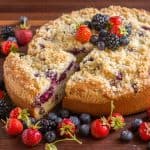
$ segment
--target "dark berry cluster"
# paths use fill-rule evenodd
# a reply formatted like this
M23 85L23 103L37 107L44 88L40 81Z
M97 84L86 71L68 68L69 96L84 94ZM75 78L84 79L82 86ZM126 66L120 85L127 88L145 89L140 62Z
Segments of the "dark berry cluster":
M92 19L91 21L85 21L84 24L88 26L91 30L95 30L96 31L94 35L91 36L90 41L92 44L98 47L98 49L103 50L106 48L108 48L112 50L114 50L120 46L124 46L129 44L129 38L128 38L131 33L132 26L129 24L125 26L122 25L122 21L121 17L117 16L110 17L106 15L98 14L96 14Z
M85 113L83 113L79 115L74 114L65 109L62 109L57 112L50 112L46 117L41 119L35 122L39 122L38 124L40 127L39 131L43 134L46 141L48 142L52 142L56 140L57 136L57 132L59 123L65 118L67 118L72 121L75 126L76 126L78 134L85 137L86 135L86 137L90 135L90 125L92 120L90 115Z
M14 29L13 27L9 26L5 26L1 28L0 34L3 39L6 40L9 38L7 37L14 37L15 36Z
M0 119L4 119L5 120L9 115L9 114L13 107L12 103L7 99L0 99Z

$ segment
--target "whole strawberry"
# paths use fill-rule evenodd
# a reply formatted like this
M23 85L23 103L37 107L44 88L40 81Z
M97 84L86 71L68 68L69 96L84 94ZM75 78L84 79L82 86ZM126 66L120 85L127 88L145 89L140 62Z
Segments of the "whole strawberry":
M89 42L92 34L90 29L89 29L87 25L82 25L77 29L76 34L76 40L81 41L79 42L84 43Z
M103 138L107 136L108 136L109 132L110 132L110 128L108 123L106 119L97 119L93 121L91 125L91 133L94 138Z
M19 45L24 46L28 44L31 40L33 36L33 32L29 29L28 22L28 21L27 17L23 16L20 18L20 29L17 29L15 32L15 36Z
M21 114L22 110L20 107L17 107L12 110L11 111L9 115L9 118L14 118L19 119L19 115Z
M143 122L140 126L138 130L139 132L139 134L142 140L145 141L146 141L150 140L150 122Z
M3 41L1 44L1 52L3 55L7 55L11 52L10 51L16 52L18 50L18 46L16 42L10 41Z
M122 25L122 18L119 16L113 16L109 18L109 23L112 25Z
M31 40L33 36L33 34L31 30L29 29L19 29L15 31L15 35L18 43L19 45L24 46L28 44Z
M124 127L125 125L125 121L123 116L119 113L112 113L112 115L108 117L108 121L110 125L110 126L113 130L117 130Z
M60 136L69 137L73 137L71 136L75 135L76 129L75 125L70 119L66 118L64 118L58 125L58 131L60 135Z
M22 141L25 145L30 146L34 146L40 143L42 139L42 135L40 131L37 130L39 129L29 128L27 129L25 129L22 134Z
M20 120L13 118L9 118L6 123L5 128L6 131L8 135L14 135L12 136L16 135L21 134L23 130L23 125Z

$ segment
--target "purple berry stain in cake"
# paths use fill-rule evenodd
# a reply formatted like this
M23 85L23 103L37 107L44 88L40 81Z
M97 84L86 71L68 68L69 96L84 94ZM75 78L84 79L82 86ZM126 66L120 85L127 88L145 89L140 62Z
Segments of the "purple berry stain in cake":
M144 26L141 27L145 30L149 30L150 32L150 27Z
M122 72L118 72L117 76L116 74L116 79L118 80L122 80L123 76Z
M84 48L78 49L80 48L75 48L71 50L70 49L70 53L72 53L74 55L78 55L82 53L88 53L90 51Z
M132 83L131 85L134 91L134 93L137 93L138 92L138 88L137 83Z
M40 96L40 102L43 103L47 102L49 98L51 98L53 96L54 92L54 87L52 85L45 93Z
M46 77L50 79L51 81L51 85L49 89L43 94L39 97L41 98L39 98L41 103L44 103L48 101L48 99L52 97L55 93L55 89L58 84L62 81L66 79L67 75L67 72L73 67L75 63L72 61L68 66L65 71L61 74L58 80L57 79L57 73L49 69L49 70L45 72Z

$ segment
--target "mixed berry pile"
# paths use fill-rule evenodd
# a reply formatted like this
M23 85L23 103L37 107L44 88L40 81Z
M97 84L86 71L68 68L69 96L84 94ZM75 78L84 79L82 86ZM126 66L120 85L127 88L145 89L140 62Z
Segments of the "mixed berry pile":
M19 25L18 27L10 26L4 26L0 28L0 37L2 42L1 43L1 48L0 52L5 56L7 56L8 55L10 51L15 52L20 52L19 47L22 46L26 46L31 40L33 36L33 34L32 30L29 29L28 20L28 18L24 16L21 16L19 20Z
M46 142L45 146L45 150L56 150L57 148L55 144L59 142L72 140L82 145L82 142L76 137L92 137L96 139L106 138L111 132L123 128L125 125L125 120L123 116L119 113L114 113L113 110L113 106L112 106L110 115L106 118L107 117L97 118L93 118L90 114L84 113L80 114L76 114L65 109L61 109L55 112L51 112L43 118L38 120L30 116L28 110L19 107L15 107L11 102L5 91L4 83L1 80L0 85L0 119L2 119L5 125L5 130L8 135L13 136L20 135L23 143L28 146L34 146L40 143L42 140ZM129 37L131 33L132 28L130 24L124 26L122 22L122 17L116 16L110 17L106 15L96 14L91 21L86 21L81 25L77 29L75 39L83 43L90 42L94 45L100 50L104 50L107 48L114 50L120 46L126 46L129 42ZM19 22L21 28L16 28L9 26L2 27L0 31L0 36L2 40L1 47L1 53L6 56L11 51L15 52L18 51L19 47L27 45L31 41L33 34L28 25L28 18L22 15ZM124 142L129 142L135 137L134 133L138 132L140 138L144 141L150 141L150 121L144 121L139 118L137 118L132 121L130 126L128 129L121 131L120 140ZM150 108L147 112L148 119L150 117ZM148 147L150 150L150 143L148 143Z
M123 116L119 113L114 113L112 106L111 113L108 117L96 118L92 117L91 115L86 113L76 114L65 109L60 109L56 111L48 113L44 118L37 120L30 116L29 112L25 109L21 109L20 107L14 107L10 101L11 100L6 99L7 95L4 91L0 90L0 117L5 125L5 130L8 135L13 136L21 135L22 142L28 146L35 146L42 141L46 142L45 146L45 150L50 150L57 149L56 144L63 141L74 141L80 144L83 142L76 137L92 137L95 139L99 139L106 138L110 133L125 127L125 120ZM130 142L136 135L137 137L137 132L140 139L144 141L150 141L150 126L150 122L145 120L149 120L150 116L150 108L147 111L147 119L142 120L141 118L136 118L130 123L129 127L121 131L119 138L121 142L126 143ZM150 142L148 144L148 149L150 149Z
M90 42L94 45L99 49L101 50L105 50L107 48L114 50L120 46L125 46L129 44L129 35L130 37L132 27L131 24L125 25L123 25L122 18L119 16L114 16L110 17L106 15L98 14L96 14L92 19L91 21L85 21L83 25L79 26L76 33L76 39L81 42L83 43ZM92 34L92 31L94 31L94 34Z

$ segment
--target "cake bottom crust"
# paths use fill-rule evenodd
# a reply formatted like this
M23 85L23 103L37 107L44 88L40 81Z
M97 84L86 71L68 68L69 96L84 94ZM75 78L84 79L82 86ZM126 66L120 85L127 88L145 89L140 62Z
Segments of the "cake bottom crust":
M84 93L84 98L82 94L81 95L77 95L75 94L72 96L66 96L63 101L63 107L70 110L74 112L81 113L89 113L93 115L109 115L111 110L111 99L104 100L102 99L98 101L98 97L94 93L90 95L90 100L89 97L89 93L93 93L89 91L89 92ZM150 88L148 87L144 89L142 89L144 90L137 93L131 93L127 95L124 95L113 100L114 106L115 106L114 111L120 113L124 115L127 115L136 113L141 112L149 108L150 106ZM84 90L85 88L87 86L84 86Z

